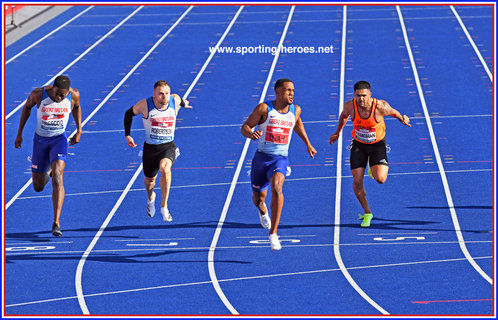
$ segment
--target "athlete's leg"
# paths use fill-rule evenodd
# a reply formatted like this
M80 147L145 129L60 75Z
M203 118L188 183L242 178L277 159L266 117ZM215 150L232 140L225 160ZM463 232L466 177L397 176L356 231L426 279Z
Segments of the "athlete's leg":
M144 181L145 188L147 193L148 200L150 201L154 200L153 195L153 190L155 186L155 182L156 180L157 174L153 177L149 177L145 176Z
M253 193L252 200L254 204L261 214L265 214L269 213L266 211L268 211L265 204L265 200L267 193L268 190L261 191L253 189Z
M363 178L365 173L365 169L364 167L360 167L351 170L353 177L353 189L356 196L365 213L371 213L366 196L366 192L363 185Z
M389 167L385 165L379 164L380 165L375 165L371 166L372 173L374 178L379 184L383 184L386 181L388 174Z
M374 178L379 184L383 184L386 180L388 175L388 168L389 170L386 146L385 139L379 142L372 145L371 151L369 159L369 164Z
M40 192L44 190L45 185L48 183L49 179L49 171L40 173L36 172L32 172L32 179L33 187L36 192Z
M270 234L276 234L277 232L279 222L284 202L284 197L282 189L283 188L283 184L285 180L285 175L280 172L276 172L272 177L270 182L271 186L271 192L272 194L270 206L271 214L271 223Z
M167 203L169 196L171 181L172 174L171 173L172 163L171 159L167 158L164 158L160 160L159 168L161 175L160 181L162 201L161 202L161 207L167 207Z
M65 161L61 160L56 160L51 164L52 172L52 183L53 189L52 198L54 210L54 223L59 225L61 213L65 195L65 190L63 182L63 177L65 166Z
M32 181L33 187L36 192L40 192L44 190L45 185L49 182L50 162L50 147L49 143L42 138L37 136L36 135L33 142L32 163Z

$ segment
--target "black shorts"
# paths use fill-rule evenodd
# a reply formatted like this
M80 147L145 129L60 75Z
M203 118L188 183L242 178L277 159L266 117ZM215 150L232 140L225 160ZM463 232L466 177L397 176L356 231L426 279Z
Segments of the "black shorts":
M165 158L169 159L174 163L176 159L178 153L178 149L173 141L166 143L157 145L144 143L142 161L143 159L143 167L144 175L149 178L152 178L156 176L159 169L159 165L161 160Z
M351 147L350 162L350 166L351 170L358 168L366 168L368 161L370 165L370 167L380 164L388 166L387 152L386 147L386 143L385 139L375 143L371 144L365 144L353 139Z

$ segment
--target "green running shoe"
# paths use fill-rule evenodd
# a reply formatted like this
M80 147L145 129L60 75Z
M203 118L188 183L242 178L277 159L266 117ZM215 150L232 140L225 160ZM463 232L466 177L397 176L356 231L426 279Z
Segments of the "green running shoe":
M371 167L369 165L368 171L368 175L371 179L375 179L373 175Z
M358 220L362 220L363 218L363 222L361 223L361 227L370 227L370 224L373 217L373 214L371 213L366 213L363 215L359 214L359 216Z

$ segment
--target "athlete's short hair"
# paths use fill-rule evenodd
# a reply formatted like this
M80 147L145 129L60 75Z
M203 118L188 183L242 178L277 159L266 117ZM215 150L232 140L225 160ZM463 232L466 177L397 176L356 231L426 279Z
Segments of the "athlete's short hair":
M170 85L164 80L158 80L154 85L154 90L157 87L167 86L170 87Z
M275 83L274 88L275 91L278 88L283 86L285 84L283 83L289 82L293 83L293 81L289 79L283 78L282 79L278 79Z
M366 89L371 90L371 87L369 82L365 81L359 81L354 84L354 91L361 89Z
M55 78L53 86L63 89L69 90L70 88L70 80L67 76L61 75L60 75Z

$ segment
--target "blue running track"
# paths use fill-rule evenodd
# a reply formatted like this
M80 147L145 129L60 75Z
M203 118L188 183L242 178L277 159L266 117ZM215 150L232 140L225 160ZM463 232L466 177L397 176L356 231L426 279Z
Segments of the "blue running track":
M4 162L3 283L4 316L73 315L195 315L380 316L495 316L495 158L494 13L494 5L311 6L269 5L202 5L198 6L148 5L76 5L5 49L4 118ZM294 134L289 153L292 172L284 184L285 202L279 229L283 250L270 251L267 231L261 228L252 200L248 173L256 145L242 136L239 128L260 100L274 98L273 85L278 78L291 78L296 86L295 102L302 107L302 118L310 140L319 153L311 160L302 141ZM30 163L35 119L34 111L24 129L22 149L13 148L22 106L32 89L47 84L62 71L80 91L84 125L80 143L70 148L64 179L66 194L61 220L62 238L53 238L50 228L53 216L50 183L41 194L32 189ZM151 96L155 80L166 79L174 92L189 100L193 108L180 110L175 141L182 153L173 166L173 181L168 205L174 222L164 223L160 215L148 219L141 160L143 126L138 116L133 120L132 135L139 146L131 149L124 141L123 113L138 100ZM370 228L361 228L357 216L362 210L352 190L348 145L351 141L351 120L335 145L327 143L335 129L342 104L353 97L353 84L361 79L371 82L373 94L411 118L412 128L386 117L390 168L387 183L380 185L365 177L365 186L374 217ZM282 52L278 54L258 52L242 54L209 51L214 47L275 48L280 42L289 49L328 47L329 53ZM5 63L37 40L86 9L82 15L12 61ZM71 118L68 135L76 128Z

